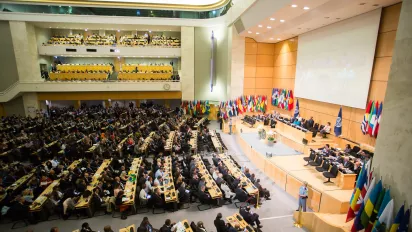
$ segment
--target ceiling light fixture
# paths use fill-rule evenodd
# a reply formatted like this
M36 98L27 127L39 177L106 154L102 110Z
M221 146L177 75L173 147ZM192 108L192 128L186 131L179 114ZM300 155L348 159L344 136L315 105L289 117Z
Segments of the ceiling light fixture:
M261 26L263 25L258 25L259 28L263 27Z
M274 18L270 18L271 21L274 21L276 19Z
M310 8L306 6L302 8L305 10L309 10Z
M88 31L87 27L85 30L86 31Z
M271 26L267 26L268 30L269 29L273 28Z
M276 39L279 41L282 39L278 38Z
M293 8L296 8L297 6L298 5L294 4L290 6Z
M280 21L281 23L285 22L285 20L281 19Z
M253 32L249 31L247 32L250 34Z
M273 40L275 38L270 38L270 40Z
M258 35L261 33L257 32L255 33Z
M116 31L120 32L120 28L119 30Z

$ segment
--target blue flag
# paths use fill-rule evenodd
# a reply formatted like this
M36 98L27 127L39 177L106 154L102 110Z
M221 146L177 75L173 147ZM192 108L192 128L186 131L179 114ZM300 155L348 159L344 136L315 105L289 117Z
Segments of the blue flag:
M337 117L336 122L334 129L334 132L336 136L340 136L342 133L342 107L341 107Z
M294 113L294 118L297 118L299 114L299 102L297 98L296 103L296 105Z

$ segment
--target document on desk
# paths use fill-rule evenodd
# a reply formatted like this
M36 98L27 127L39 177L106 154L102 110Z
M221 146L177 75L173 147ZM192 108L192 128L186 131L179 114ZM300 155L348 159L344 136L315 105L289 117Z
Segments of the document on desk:
M182 222L178 222L176 225L176 232L185 232L186 231L185 227Z

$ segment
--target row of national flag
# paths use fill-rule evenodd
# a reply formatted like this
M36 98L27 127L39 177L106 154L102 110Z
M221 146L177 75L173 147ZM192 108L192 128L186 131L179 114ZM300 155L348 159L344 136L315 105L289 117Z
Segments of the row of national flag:
M202 115L208 115L210 112L210 106L209 101L203 101L195 100L193 101L182 101L181 106L182 109L184 114L189 114L193 116Z
M227 101L221 102L220 101L219 109L221 116L226 120L227 118L237 116L247 112L260 112L265 113L267 104L267 98L266 96L256 95L244 95L235 99Z
M399 232L407 232L409 223L410 213L410 209L405 210L405 205L401 206L396 215L395 219L393 219L394 207L394 199L391 198L389 188L384 188L381 180L377 180L373 176L373 172L371 169L370 159L367 164L362 169L358 177L356 186L352 195L346 221L347 222L354 219L353 225L351 229L352 232L363 230L366 232L378 232L382 231Z
M273 88L272 90L272 94L271 103L272 105L282 109L289 110L289 111L293 109L294 101L293 94L292 90L288 90L284 89Z
M379 126L381 122L383 104L381 101L380 105L378 101L369 101L365 111L365 113L361 126L362 133L365 135L367 134L373 137L377 137L379 129Z

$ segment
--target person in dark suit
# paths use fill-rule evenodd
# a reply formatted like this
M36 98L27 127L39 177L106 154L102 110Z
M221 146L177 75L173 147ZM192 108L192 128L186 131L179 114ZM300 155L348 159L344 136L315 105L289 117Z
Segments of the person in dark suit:
M235 190L235 193L236 195L234 199L238 199L241 202L246 202L248 198L248 195L240 186L239 184Z
M309 120L306 121L307 129L313 128L314 124L313 116L311 116Z
M347 169L351 171L353 171L354 168L354 164L351 162L350 161L348 156L345 156L343 161L342 165L340 165L339 169L343 171Z
M187 192L186 191L186 185L183 181L183 184L182 182L178 189L179 201L179 202L184 203L189 202L190 196L191 195Z
M199 190L198 197L201 203L206 204L210 204L212 203L212 199L211 199L210 195L205 192L205 185L202 185L200 189Z
M246 222L253 226L256 222L256 224L258 228L262 228L263 226L260 225L259 215L255 213L251 212L251 210L249 206L240 209L240 214Z
M235 189L239 186L240 182L240 178L237 178L233 180L232 185L231 183L232 188L236 188Z
M152 196L152 201L154 206L158 208L164 208L164 203L165 205L163 198L162 199L160 188L156 188L155 192Z
M222 220L222 214L220 213L218 213L215 220L214 219L214 224L216 228L217 232L228 232L228 230L225 224L224 220Z
M197 188L199 184L199 179L197 175L193 175L192 179L190 181L190 186Z
M260 196L264 197L267 200L271 200L270 197L270 193L267 189L262 187L260 183L260 179L257 179L255 183L255 185L259 190L259 192Z

